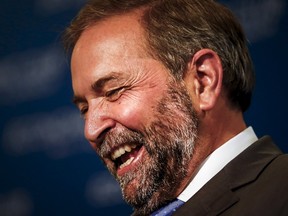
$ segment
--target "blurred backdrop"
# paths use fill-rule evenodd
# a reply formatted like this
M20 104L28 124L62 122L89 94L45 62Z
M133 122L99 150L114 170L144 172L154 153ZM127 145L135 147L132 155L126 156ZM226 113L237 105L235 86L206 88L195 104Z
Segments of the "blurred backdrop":
M76 216L80 215L91 216L114 215L131 215L131 208L123 202L118 185L106 170L98 158L83 137L83 123L76 108L71 104L72 92L70 82L69 66L60 42L60 34L86 0L1 0L0 13L0 216L54 216L63 215ZM249 40L251 54L254 61L257 79L257 83L252 106L245 115L248 125L252 125L258 136L270 134L283 151L288 152L287 122L288 118L286 113L288 109L287 100L288 73L286 64L288 60L287 56L288 44L288 17L286 0L227 0L222 2L228 5L235 13L243 25Z

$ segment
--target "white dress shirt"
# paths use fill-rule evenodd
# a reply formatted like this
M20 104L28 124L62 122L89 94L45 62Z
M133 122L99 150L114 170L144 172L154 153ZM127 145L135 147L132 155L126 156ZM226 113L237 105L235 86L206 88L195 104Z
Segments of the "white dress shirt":
M258 140L258 139L252 127L249 127L225 143L208 156L198 169L192 180L182 193L177 198L183 201L186 202L198 191L213 177L225 166L233 159L253 143Z

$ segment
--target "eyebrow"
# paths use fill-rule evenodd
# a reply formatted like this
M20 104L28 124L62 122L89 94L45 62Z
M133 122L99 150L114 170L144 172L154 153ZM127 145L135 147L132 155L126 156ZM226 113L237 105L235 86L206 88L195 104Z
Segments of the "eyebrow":
M107 83L114 80L118 80L117 75L119 76L119 73L115 72L112 72L112 73L97 80L91 85L91 89L96 92L101 92ZM80 96L74 95L72 99L72 102L77 106L79 103L83 103L87 102L86 99Z
M98 92L102 90L107 83L111 81L119 79L115 76L119 73L112 73L108 75L97 80L91 85L91 89L92 89L96 92Z

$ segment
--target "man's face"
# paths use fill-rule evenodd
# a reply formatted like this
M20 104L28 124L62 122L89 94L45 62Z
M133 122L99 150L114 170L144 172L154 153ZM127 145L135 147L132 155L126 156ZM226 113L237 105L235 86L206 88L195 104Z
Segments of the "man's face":
M120 183L126 201L143 212L147 212L170 199L174 198L177 189L182 179L186 177L188 164L192 157L194 144L196 138L197 120L192 107L191 101L182 82L175 81L162 63L149 57L144 50L143 31L137 21L137 15L131 15L110 18L84 31L76 45L72 55L72 80L76 103L83 114L85 121L85 136L104 162L110 171Z

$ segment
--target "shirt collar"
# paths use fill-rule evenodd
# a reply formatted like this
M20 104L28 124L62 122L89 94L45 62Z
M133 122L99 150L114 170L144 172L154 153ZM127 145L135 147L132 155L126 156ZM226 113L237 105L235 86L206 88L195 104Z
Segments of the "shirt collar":
M205 159L199 167L194 177L190 183L177 198L185 202L187 201L199 190L226 165L249 146L258 140L258 139L252 127L248 127L237 135L229 140L218 148Z

